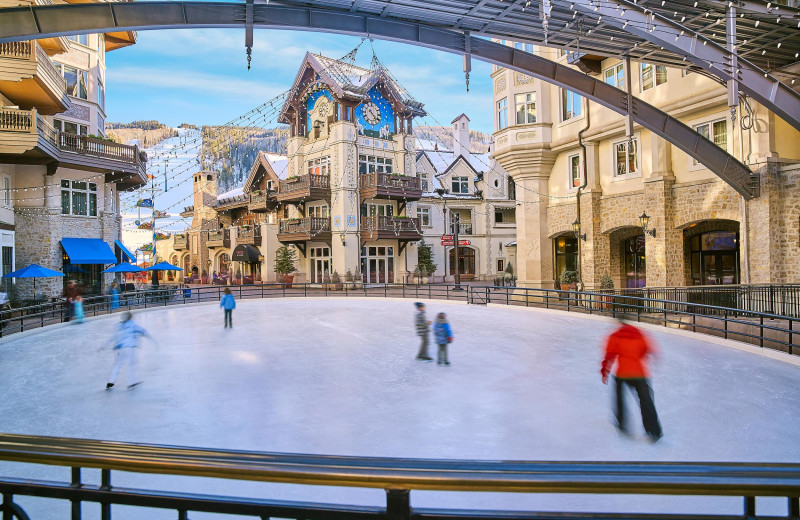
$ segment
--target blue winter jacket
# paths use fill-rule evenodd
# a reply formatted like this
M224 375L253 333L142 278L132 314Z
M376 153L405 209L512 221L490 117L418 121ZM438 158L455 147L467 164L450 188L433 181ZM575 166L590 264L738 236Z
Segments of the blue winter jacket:
M138 336L151 337L146 330L141 327L132 320L128 320L119 324L114 342L114 350L118 350L122 348L134 348L138 347Z
M435 342L438 344L446 344L450 341L448 340L453 337L450 325L447 322L443 323L437 321L434 325L434 332Z
M226 310L231 310L235 309L236 304L234 298L232 294L227 294L222 297L220 303L220 307L222 307Z

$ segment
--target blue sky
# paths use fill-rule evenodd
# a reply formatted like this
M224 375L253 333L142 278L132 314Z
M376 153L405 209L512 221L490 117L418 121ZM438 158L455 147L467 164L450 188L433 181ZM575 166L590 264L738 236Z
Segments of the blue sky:
M290 88L306 50L340 58L361 42L359 37L290 31L256 30L251 71L247 71L243 30L193 29L194 30L139 31L137 45L107 53L107 121L118 122L155 119L172 126L182 123L203 124L223 124ZM403 44L374 40L373 46L378 57L417 100L423 102L430 115L416 124L448 124L463 111L471 118L471 129L492 132L491 65L473 60L469 93L465 88L461 56ZM359 50L357 64L368 67L372 56L372 49L366 40Z

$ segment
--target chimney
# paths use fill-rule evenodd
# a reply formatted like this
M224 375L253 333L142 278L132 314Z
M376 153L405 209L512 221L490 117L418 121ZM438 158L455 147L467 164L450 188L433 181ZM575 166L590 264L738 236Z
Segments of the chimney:
M462 155L467 159L469 159L470 153L469 148L470 144L469 119L466 115L462 113L452 121L454 141L453 148L454 156Z

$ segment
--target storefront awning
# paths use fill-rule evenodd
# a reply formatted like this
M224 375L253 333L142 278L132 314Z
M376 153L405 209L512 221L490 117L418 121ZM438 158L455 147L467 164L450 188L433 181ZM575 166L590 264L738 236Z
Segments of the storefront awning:
M116 264L116 258L109 245L101 239L73 238L61 238L61 244L69 258L70 264Z
M115 240L115 244L122 252L127 257L129 262L135 262L136 260L136 256L127 249L119 240ZM123 261L125 260L123 257Z
M233 250L231 258L232 261L249 263L260 263L260 258L261 254L258 248L251 245L240 244Z

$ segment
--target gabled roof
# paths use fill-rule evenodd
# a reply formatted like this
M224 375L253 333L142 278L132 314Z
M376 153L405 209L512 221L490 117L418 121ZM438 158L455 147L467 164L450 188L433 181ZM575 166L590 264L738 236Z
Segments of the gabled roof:
M470 121L470 118L464 113L462 113L451 121L451 124L454 123L460 119L463 118L467 119L467 121Z
M307 86L314 83L321 83L331 90L334 96L340 98L348 98L355 101L369 101L368 93L371 88L380 83L391 97L408 111L418 116L427 115L423 108L423 104L415 100L406 89L395 80L381 64L371 70L349 62L307 52L278 118L278 122L289 123L286 113L288 109L296 99L302 96ZM313 71L313 75L309 76L309 70Z

